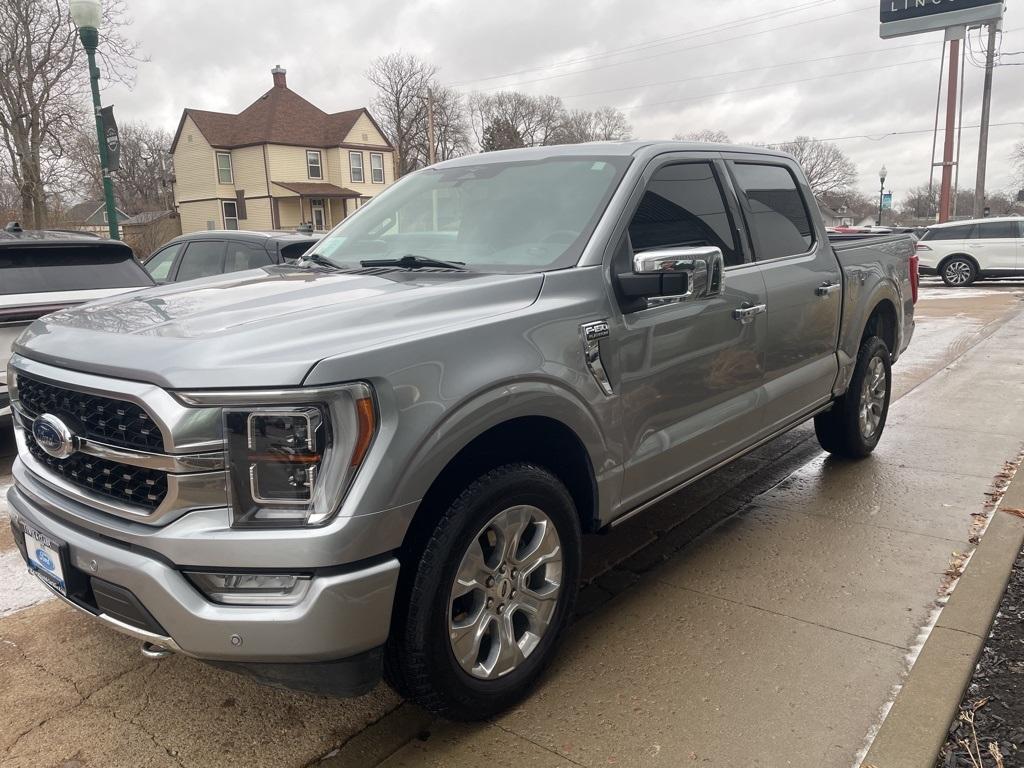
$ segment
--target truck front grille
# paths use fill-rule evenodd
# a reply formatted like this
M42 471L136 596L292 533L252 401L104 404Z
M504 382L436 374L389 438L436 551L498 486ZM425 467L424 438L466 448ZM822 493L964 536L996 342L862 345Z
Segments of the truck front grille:
M90 439L115 446L151 452L164 452L164 441L160 430L142 407L130 402L68 389L34 379L17 373L18 401L35 416L45 413L62 414L72 417L81 425L81 432Z
M152 510L157 508L163 501L167 493L167 476L163 471L117 463L78 452L67 459L58 459L47 454L38 444L29 430L24 435L27 448L33 458L70 482L86 490L117 502L130 504ZM24 379L19 378L19 387Z

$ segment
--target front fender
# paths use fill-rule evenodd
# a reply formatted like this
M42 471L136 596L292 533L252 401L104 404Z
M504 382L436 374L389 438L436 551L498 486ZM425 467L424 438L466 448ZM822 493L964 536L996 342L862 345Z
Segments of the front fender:
M621 476L621 461L616 460L617 449L609 444L598 417L586 400L558 380L534 379L517 379L499 383L466 399L446 412L411 455L408 467L395 488L394 499L421 499L448 464L472 441L494 427L519 418L544 417L563 424L578 437L588 456L596 484L598 519L606 519Z

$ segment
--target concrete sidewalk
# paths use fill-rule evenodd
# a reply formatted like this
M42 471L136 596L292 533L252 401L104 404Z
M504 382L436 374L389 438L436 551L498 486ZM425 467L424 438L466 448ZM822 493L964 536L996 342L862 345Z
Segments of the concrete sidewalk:
M858 760L933 623L951 554L968 549L972 514L983 511L993 476L1019 451L1024 435L1024 318L1020 315L894 404L882 443L872 458L854 464L818 457L668 560L633 578L634 583L574 627L552 672L535 696L493 723L478 726L438 725L427 739L412 741L384 762L384 766L687 766L849 766ZM643 516L628 525L642 531Z

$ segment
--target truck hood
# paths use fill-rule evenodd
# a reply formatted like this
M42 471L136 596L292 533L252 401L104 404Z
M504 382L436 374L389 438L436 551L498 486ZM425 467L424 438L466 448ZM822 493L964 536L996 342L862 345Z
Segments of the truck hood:
M507 275L411 270L369 270L341 272L285 267L272 267L163 286L56 312L35 321L15 345L15 351L30 358L79 371L149 382L163 387L180 389L297 386L320 359L468 324L527 307L535 301L543 281L541 274Z

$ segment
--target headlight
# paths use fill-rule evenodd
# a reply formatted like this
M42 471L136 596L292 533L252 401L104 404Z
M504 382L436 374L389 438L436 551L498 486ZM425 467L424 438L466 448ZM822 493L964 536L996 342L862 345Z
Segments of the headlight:
M264 392L200 393L178 394L179 398L191 405L222 405L233 527L267 527L323 524L336 513L371 444L376 428L376 413L369 385L358 383L335 388L283 390Z

